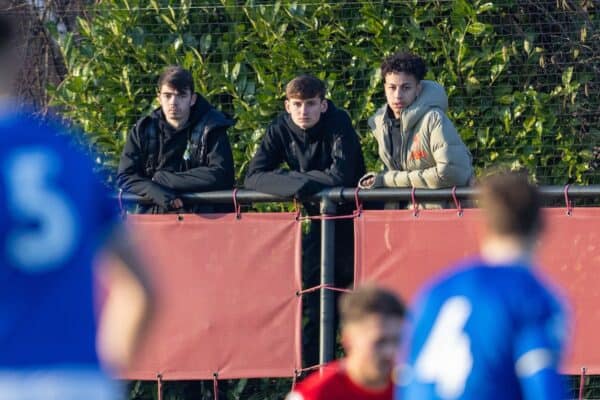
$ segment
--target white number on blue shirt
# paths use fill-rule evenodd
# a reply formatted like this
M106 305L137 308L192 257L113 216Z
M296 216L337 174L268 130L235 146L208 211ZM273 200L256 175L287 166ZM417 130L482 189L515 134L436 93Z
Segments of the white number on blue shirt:
M29 148L17 151L10 155L3 164L2 170L5 176L9 216L20 223L8 232L5 250L8 258L14 266L26 272L33 273L43 272L57 268L69 257L75 248L79 229L76 217L70 210L74 210L70 201L66 196L53 182L63 166L58 155L48 149L40 148Z
M471 312L471 304L465 297L457 296L447 300L442 307L415 364L415 372L417 380L427 383L433 383L438 396L444 399L455 399L463 393L466 380L471 372L473 361L470 346L470 339L464 331L464 327Z

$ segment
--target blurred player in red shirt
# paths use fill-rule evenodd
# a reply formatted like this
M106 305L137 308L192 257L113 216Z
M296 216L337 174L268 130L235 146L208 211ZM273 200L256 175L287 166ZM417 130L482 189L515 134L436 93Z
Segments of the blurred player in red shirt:
M340 299L341 331L341 340L347 356L325 366L322 372L316 372L297 385L293 391L287 396L286 400L333 400L337 399L352 400L391 400L393 395L392 370L393 372L406 307L394 294L386 290L372 286L365 286L345 295Z

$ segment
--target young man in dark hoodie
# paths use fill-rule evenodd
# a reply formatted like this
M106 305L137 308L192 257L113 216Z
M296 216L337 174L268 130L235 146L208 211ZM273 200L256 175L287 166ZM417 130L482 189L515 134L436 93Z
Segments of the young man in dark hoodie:
M322 188L339 186L354 187L364 170L363 158L358 137L346 112L338 108L329 100L325 99L325 84L311 75L301 75L290 81L286 87L285 113L281 113L269 126L261 144L249 166L245 182L246 187L257 191L302 199L301 198L319 192ZM288 169L279 169L282 163L287 163Z
M234 170L232 153L226 130L235 123L213 107L200 95L194 92L194 83L190 72L178 66L170 66L165 69L158 79L158 99L160 106L149 115L139 119L128 136L120 161L117 179L119 187L125 191L149 198L153 204L138 207L139 213L194 212L207 212L216 211L212 205L193 206L184 204L181 198L180 193L230 189L234 181Z
M269 126L259 148L250 163L244 187L266 193L303 199L328 187L355 187L365 170L359 139L346 112L338 108L329 100L325 99L326 88L322 81L310 75L300 75L289 82L286 87L285 113L280 114ZM348 287L353 281L353 232L352 219L336 221L335 265L335 285ZM303 240L303 279L305 287L312 287L319 284L320 270L320 222L312 221L309 234ZM318 321L319 299L316 292L306 295L304 304L308 322L304 335L305 343L304 347L305 365L315 365L318 361ZM312 216L319 213L318 205L304 201L305 210ZM351 214L352 205L338 207L338 214ZM288 166L285 170L281 168L283 162Z

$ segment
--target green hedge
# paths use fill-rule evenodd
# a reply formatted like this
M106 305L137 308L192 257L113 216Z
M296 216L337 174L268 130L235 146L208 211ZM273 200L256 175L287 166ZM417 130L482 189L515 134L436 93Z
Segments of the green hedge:
M104 167L114 172L127 132L138 117L157 105L154 99L157 74L167 64L180 64L192 70L200 92L238 120L231 136L239 183L268 122L282 109L284 83L300 72L311 72L327 82L331 99L348 110L361 136L369 169L380 168L374 141L366 126L366 120L383 101L382 79L377 69L383 57L402 48L421 54L431 67L427 77L445 85L450 97L450 115L473 154L477 171L498 164L528 168L541 184L600 183L590 167L593 149L600 144L598 65L592 60L599 57L598 13L591 9L558 9L555 1L384 1L352 2L278 1L263 5L250 1L103 0L96 5L88 20L80 19L78 32L60 40L69 76L57 88L51 88L52 102L63 114L81 126Z

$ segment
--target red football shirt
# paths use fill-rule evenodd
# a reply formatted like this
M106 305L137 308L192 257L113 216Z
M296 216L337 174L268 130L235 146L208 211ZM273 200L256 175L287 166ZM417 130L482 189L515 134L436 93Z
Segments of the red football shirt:
M352 381L339 361L334 361L325 367L321 376L317 371L298 384L293 391L286 398L286 400L388 400L392 400L393 396L393 385L391 381L385 389L376 391L365 388Z

